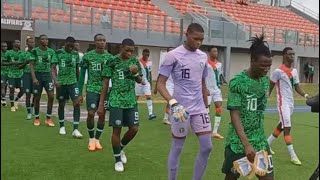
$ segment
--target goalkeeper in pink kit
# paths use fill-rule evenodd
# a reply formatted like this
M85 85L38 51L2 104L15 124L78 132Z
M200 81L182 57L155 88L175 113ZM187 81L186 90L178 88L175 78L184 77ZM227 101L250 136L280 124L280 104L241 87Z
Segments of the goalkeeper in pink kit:
M163 63L160 67L160 71L157 84L157 88L159 92L169 104L171 113L172 121L171 127L172 135L172 143L168 161L168 166L169 180L176 180L178 172L180 155L189 129L191 128L198 137L200 148L195 165L194 171L193 180L201 180L205 171L210 153L212 148L211 135L211 122L206 108L208 107L207 100L207 90L205 80L207 73L207 55L199 49L204 38L204 31L200 24L193 23L189 25L186 34L186 42L182 45L169 52L165 58ZM171 74L175 86L173 96L171 96L166 88L166 81Z

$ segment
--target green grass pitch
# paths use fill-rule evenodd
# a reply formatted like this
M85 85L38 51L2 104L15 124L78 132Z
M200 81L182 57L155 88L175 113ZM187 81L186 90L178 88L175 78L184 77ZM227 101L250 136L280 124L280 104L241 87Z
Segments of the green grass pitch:
M167 159L170 146L170 127L162 124L164 104L155 104L154 109L158 117L155 121L151 121L147 120L147 110L145 104L140 104L140 130L136 137L125 149L128 158L128 162L125 166L125 172L117 174L114 170L114 160L110 141L111 129L106 125L100 141L105 149L97 152L91 152L87 151L88 135L84 121L80 125L80 129L84 136L82 140L71 138L72 123L68 122L66 124L67 135L63 136L58 134L59 129L57 119L55 118L56 127L51 128L43 125L36 127L32 125L32 121L25 120L25 109L21 108L15 113L10 112L9 107L1 108L1 162L2 166L1 171L1 177L6 180L86 180L90 179L103 180L167 180ZM294 147L297 154L302 162L302 166L292 165L282 136L275 141L272 147L276 153L273 157L275 170L275 179L280 180L303 180L308 179L318 164L319 150L319 125L318 114L309 113L294 113L292 133ZM181 157L179 173L179 180L187 180L192 178L194 164L198 148L197 138L191 133L187 138ZM213 140L213 150L203 179L208 180L213 179L220 180L224 179L224 175L220 172L223 161L224 145L224 140ZM269 136L278 121L278 113L273 114L266 113L265 125L266 135ZM222 121L219 132L225 136L227 125L230 121L228 111L224 110ZM42 122L44 122L44 114L42 114Z

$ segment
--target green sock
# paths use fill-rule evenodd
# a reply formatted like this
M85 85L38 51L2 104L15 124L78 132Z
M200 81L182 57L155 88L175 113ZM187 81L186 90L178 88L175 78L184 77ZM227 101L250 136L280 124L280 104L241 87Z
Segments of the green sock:
M104 129L105 122L103 120L103 123L100 123L99 120L97 126L96 130L95 139L99 139Z
M87 120L87 127L89 135L89 138L94 138L94 132L95 134L94 129L94 121L91 121Z
M64 119L60 120L59 119L59 123L60 127L64 127Z
M80 108L81 107L78 106L74 107L73 116L74 116L73 127L74 131L76 128L77 130L79 126L80 116Z
M124 137L123 137L120 143L121 147L121 151L127 144L131 141L129 141Z
M120 154L121 150L121 147L119 146L113 146L113 151L115 159L116 162L120 162L121 160Z

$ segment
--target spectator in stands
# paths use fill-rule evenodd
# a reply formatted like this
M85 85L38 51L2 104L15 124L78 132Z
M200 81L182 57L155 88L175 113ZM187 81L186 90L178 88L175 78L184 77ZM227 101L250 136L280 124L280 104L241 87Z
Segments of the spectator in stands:
M108 16L106 15L106 11L103 11L103 13L100 19L101 24L103 29L107 29L106 28L110 29L111 27L110 21Z
M247 0L237 0L237 3L241 5L248 5Z
M312 62L309 64L309 83L313 84L311 83L313 83L313 79L314 71L315 67Z
M303 71L305 79L305 83L308 83L309 79L309 64L307 61L304 65Z

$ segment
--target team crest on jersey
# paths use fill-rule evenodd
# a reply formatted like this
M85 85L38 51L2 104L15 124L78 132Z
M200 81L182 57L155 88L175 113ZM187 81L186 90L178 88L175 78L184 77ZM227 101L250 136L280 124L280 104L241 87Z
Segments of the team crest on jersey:
M59 99L62 100L64 99L64 96L60 96Z
M204 68L204 63L202 62L200 62L200 67L203 68Z
M91 108L95 108L96 106L93 102L91 105Z
M30 91L30 89L26 89L26 93L29 93Z
M121 121L120 120L116 120L115 123L117 125L121 125Z
M38 89L37 91L35 88L34 93L38 93Z

